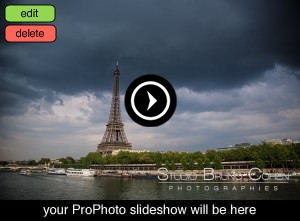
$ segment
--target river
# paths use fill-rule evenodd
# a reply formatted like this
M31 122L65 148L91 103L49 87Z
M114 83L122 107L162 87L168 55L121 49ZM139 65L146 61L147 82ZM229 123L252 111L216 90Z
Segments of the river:
M213 182L200 182L194 183L182 182L178 183L162 182L157 179L115 178L117 177L76 177L49 175L45 173L33 173L28 176L21 175L17 172L0 172L0 199L3 200L300 200L300 179L293 178L288 180L275 182Z

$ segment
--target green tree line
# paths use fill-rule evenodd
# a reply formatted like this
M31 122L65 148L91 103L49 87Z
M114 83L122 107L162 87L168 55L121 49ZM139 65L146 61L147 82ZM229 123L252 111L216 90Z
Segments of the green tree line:
M175 164L180 162L182 169L186 170L201 169L213 166L216 169L222 169L222 162L243 161L254 161L253 165L260 168L265 168L267 163L270 167L280 166L283 168L287 168L288 164L294 168L300 168L300 144L292 145L281 145L277 144L275 145L263 143L258 145L253 145L247 148L241 147L231 149L221 150L210 149L203 153L201 151L189 152L165 151L167 152L143 152L137 153L125 151L120 151L118 154L114 155L109 154L103 157L97 152L89 152L86 156L76 160L69 156L65 158L59 158L60 164L53 165L56 167L75 167L87 168L93 164L103 165L112 164L154 164L158 167L164 165L169 169L175 169ZM43 158L37 163L42 164L49 163L51 159Z
M182 169L195 169L195 165L197 165L196 169L201 169L212 166L217 169L221 169L222 167L221 162L244 161L254 161L254 165L260 168L264 168L267 163L270 167L277 166L282 166L283 168L287 168L289 163L294 168L300 168L300 145L279 145L265 144L253 145L247 148L241 147L224 150L207 150L204 154L200 151L192 152L177 152L173 151L161 152L149 152L133 153L135 152L122 151L115 155L110 154L104 157L95 152L88 153L87 156L80 159L81 164L87 166L94 164L104 165L111 164L156 164L157 168L163 164L170 169L175 169L175 163L181 163Z

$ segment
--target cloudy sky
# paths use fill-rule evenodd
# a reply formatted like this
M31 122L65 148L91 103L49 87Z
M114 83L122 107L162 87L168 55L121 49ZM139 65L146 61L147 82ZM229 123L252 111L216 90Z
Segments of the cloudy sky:
M58 1L50 0L56 8L56 18L53 23L57 29L57 40L53 43L7 43L4 39L0 40L0 160L20 160L33 159L38 160L42 157L56 158L70 156L77 158L84 156L89 152L95 151L103 136L109 116L114 69L118 60L121 73L120 84L122 119L125 125L125 132L134 149L185 151L204 151L208 149L228 146L243 142L260 143L264 140L276 138L289 138L300 141L300 17L298 5L292 1L256 1L172 0L151 0L147 1L131 0L95 0L86 1L78 0ZM157 74L169 80L176 90L177 98L177 107L175 113L167 123L155 128L144 127L137 124L127 115L124 105L124 95L129 84L138 77L146 74ZM1 1L2 12L7 4L26 4L41 3L41 1ZM1 24L2 37L7 22L2 19Z

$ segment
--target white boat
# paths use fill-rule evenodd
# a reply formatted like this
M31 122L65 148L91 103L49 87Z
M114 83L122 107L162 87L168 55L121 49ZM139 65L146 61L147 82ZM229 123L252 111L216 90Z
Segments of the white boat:
M28 169L21 169L20 174L21 175L30 175L31 173L32 172Z
M69 168L67 169L66 170L66 175L69 176L75 176L88 177L92 177L96 176L96 170L92 169L79 169Z
M52 175L66 175L66 170L62 168L49 168L47 174Z

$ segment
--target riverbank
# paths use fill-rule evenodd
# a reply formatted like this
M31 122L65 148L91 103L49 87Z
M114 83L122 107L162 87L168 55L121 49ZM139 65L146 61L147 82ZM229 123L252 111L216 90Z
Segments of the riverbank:
M265 169L260 170L256 168L248 169L225 169L215 170L211 168L205 168L205 170L168 170L164 168L161 168L157 170L136 170L132 171L128 170L96 170L96 176L105 177L136 178L169 179L179 180L194 179L200 178L210 180L208 179L219 180L243 180L252 179L254 180L262 175L265 177L276 179L283 179L296 178L300 178L300 171L298 170L286 171L282 169L273 170Z

